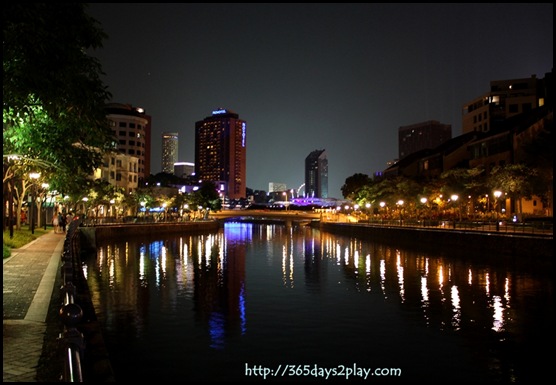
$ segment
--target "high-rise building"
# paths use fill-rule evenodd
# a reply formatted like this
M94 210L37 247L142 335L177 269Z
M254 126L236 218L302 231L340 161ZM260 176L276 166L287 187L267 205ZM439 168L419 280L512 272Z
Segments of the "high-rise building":
M230 199L246 198L246 122L240 119L238 114L226 109L219 109L212 112L211 116L195 123L195 175L201 181L211 181L215 183L222 195Z
M448 124L442 124L437 121L432 120L424 122L406 126L399 127L398 134L399 159L402 159L415 152L426 149L432 149L449 140L452 138L452 127Z
M163 132L162 135L162 172L170 174L174 174L174 165L178 160L178 133L172 132Z
M142 108L136 107L127 104L111 103L106 106L107 117L114 136L118 140L117 150L122 153L138 158L138 165L137 176L141 181L150 175L151 119Z
M321 150L315 150L308 155L305 160L305 185L306 197L313 198L328 198L328 163L325 149Z

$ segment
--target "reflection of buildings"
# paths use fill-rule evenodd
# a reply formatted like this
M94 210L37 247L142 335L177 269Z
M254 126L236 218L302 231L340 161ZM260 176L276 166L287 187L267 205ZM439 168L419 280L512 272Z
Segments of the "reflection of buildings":
M418 252L396 250L392 247L358 241L346 238L344 243L336 243L340 238L324 233L322 255L328 255L331 260L335 262L346 278L360 291L378 292L383 294L385 300L398 302L402 306L419 311L426 323L443 329L458 330L463 327L479 327L485 323L490 323L493 331L500 332L506 329L514 316L511 311L514 293L520 291L515 287L518 283L510 273L499 271L495 268L471 269L468 265L454 258L420 256ZM476 326L462 324L462 319L480 319ZM484 308L490 308L490 315L485 314Z
M220 234L218 238L213 241L198 245L196 256L192 255L194 276L194 296L197 313L208 325L211 342L211 347L218 349L223 348L227 337L238 332L243 334L246 328L245 309L245 254L246 242L235 242L233 238L238 237L245 239L250 224L237 224L237 226L228 226L225 230L225 235Z
M371 303L373 297L402 309L403 317L442 331L475 330L482 334L485 328L496 338L512 328L530 330L539 326L513 312L519 307L519 314L528 314L527 310L541 312L547 309L535 309L535 304L527 305L529 292L542 292L546 297L545 303L551 303L552 286L540 291L535 280L522 275L493 267L479 267L465 259L418 253L349 237L337 236L306 227L236 223L226 225L224 231L216 234L179 236L166 241L134 241L99 244L96 257L88 259L86 269L91 271L87 278L96 310L103 315L107 328L141 336L145 329L158 327L153 312L163 310L172 315L189 312L193 302L196 321L206 330L212 348L220 348L232 336L246 332L245 280L251 259L253 247L262 245L270 251L265 262L269 268L282 269L269 277L284 281L275 286L294 294L291 299L304 290L310 293L327 290L335 291L334 284L342 284L342 289L359 296L367 294ZM189 333L187 317L183 317L185 334ZM320 301L315 295L311 300Z

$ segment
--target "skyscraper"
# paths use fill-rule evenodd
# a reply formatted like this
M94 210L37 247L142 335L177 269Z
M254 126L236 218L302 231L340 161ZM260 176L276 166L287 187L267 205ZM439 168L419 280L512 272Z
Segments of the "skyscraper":
M178 133L163 132L162 137L162 172L173 174L174 172L174 165L178 160Z
M219 109L212 112L212 115L201 121L197 121L195 127L195 173L197 178L202 181L212 181L217 185L221 193L230 199L246 198L246 122L240 119L238 114L226 109Z
M325 150L315 150L308 155L305 160L305 185L306 197L313 198L328 198L328 163Z

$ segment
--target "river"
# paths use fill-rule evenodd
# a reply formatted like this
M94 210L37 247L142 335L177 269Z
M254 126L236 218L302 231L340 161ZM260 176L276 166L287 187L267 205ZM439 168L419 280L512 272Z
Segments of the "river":
M270 382L342 382L404 383L415 381L434 383L528 383L549 376L551 364L549 350L554 336L553 276L551 270L530 268L525 271L504 263L483 262L476 256L468 259L448 250L435 253L391 246L347 236L340 236L308 227L272 224L228 223L217 232L204 234L178 234L120 239L98 240L97 250L83 259L83 267L116 380Z

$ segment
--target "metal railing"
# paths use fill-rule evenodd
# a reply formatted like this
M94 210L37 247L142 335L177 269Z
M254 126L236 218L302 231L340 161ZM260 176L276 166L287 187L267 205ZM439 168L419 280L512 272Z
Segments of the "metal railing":
M546 236L553 236L553 223L548 221L528 222L494 221L464 221L442 220L407 220L401 219L395 220L392 219L388 220L381 220L359 221L356 223L368 225L396 227L435 228L449 230L492 232L515 234L539 235Z
M63 377L63 382L84 382L83 376L82 363L84 355L85 345L84 337L77 327L83 316L83 310L76 302L76 295L77 289L74 283L77 278L77 256L79 252L78 232L77 229L80 225L80 221L74 221L69 224L64 244L62 256L62 273L63 285L61 289L63 296L62 306L60 310L60 316L64 326L62 332L59 337L62 347L64 364Z
M553 234L553 222L548 220L536 220L519 222L515 222L507 220L493 220L477 221L465 220L411 219L372 219L368 220L358 217L342 215L325 215L321 216L320 220L325 222L348 223L355 223L363 225L372 225L377 226L426 228L451 229L465 231L475 231L492 232L549 236ZM83 226L102 226L119 225L123 224L128 225L142 225L168 223L176 223L193 222L175 218L161 219L155 219L152 217L126 217L124 218L105 217L101 218L88 218L83 221ZM250 217L250 211L240 211L236 216ZM273 218L272 212L265 212L266 218ZM196 219L192 221L205 221L208 219ZM208 220L215 218L211 215ZM276 218L283 218L277 214Z

